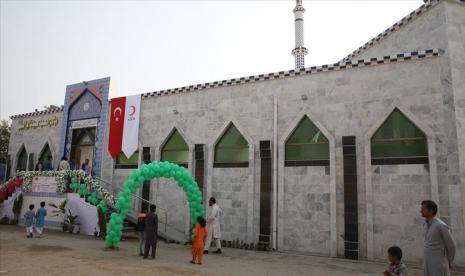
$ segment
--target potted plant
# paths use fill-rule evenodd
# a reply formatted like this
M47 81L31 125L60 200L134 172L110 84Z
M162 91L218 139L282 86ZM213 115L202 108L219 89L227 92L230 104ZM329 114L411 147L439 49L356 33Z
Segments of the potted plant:
M65 199L65 200L58 205L58 206L53 203L49 203L48 205L56 209L51 211L53 215L50 217L61 216L65 217L66 211L65 207L67 203L67 199ZM67 225L63 221L62 226L63 231L67 231L68 230Z
M71 211L72 210L68 209L69 214L66 217L64 223L65 226L66 224L67 230L70 232L68 233L73 233L75 229L75 226L79 225L78 220L77 221L78 216L76 215L72 215Z
M107 218L107 217L103 210L99 207L97 207L98 219L98 223L100 231L99 232L99 236L104 239L106 234Z
M12 224L17 224L20 214L23 202L23 196L21 193L15 200L13 204L13 209L14 219L9 222Z

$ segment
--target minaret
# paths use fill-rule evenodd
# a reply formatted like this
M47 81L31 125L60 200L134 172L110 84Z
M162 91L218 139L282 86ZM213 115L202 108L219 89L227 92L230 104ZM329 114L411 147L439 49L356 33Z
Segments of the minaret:
M304 46L304 22L303 15L305 11L304 7L302 5L302 0L296 0L296 6L293 11L295 18L295 47L292 51L292 54L295 58L295 68L298 69L305 68L305 55L308 54L308 50Z

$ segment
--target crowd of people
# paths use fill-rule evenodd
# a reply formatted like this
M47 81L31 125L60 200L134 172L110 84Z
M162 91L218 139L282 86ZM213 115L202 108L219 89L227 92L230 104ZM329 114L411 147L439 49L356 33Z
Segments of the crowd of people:
M455 256L456 245L446 223L436 216L438 212L438 207L436 203L430 200L424 200L421 204L420 214L425 219L424 228L424 241L423 276L449 275ZM193 229L192 244L192 259L189 263L196 264L202 264L204 254L208 254L212 240L215 241L217 249L213 253L222 254L220 238L221 238L220 219L223 213L221 209L218 205L215 198L211 197L209 200L209 208L207 217L198 217L197 222ZM150 256L152 260L156 258L158 231L158 218L155 205L150 205L147 213L143 211L138 215L138 222L136 229L139 239L139 255L146 259ZM34 205L29 205L29 210L24 215L27 237L32 239L35 227L38 237L42 236L46 213L45 202L41 202L38 210L34 213ZM405 276L407 271L407 266L403 263L402 258L403 253L401 248L397 246L393 246L387 249L387 258L389 262L389 267L382 273L387 276Z
M436 217L438 210L437 204L434 201L426 200L421 203L420 213L425 220L424 227L424 241L423 276L449 275L455 256L456 246L448 227L446 223ZM192 259L189 263L196 264L202 264L204 254L208 254L212 240L215 241L217 249L214 253L222 254L220 238L221 238L220 221L222 214L222 210L218 205L215 198L211 197L209 200L209 207L207 218L197 217L197 223L194 228L192 239ZM149 249L152 249L152 258L155 258L156 246L157 227L152 226L158 224L158 218L155 213L155 206L151 205L150 213L146 215L143 211L139 216L138 231L139 233L140 251L139 255L147 258L149 253ZM403 253L401 248L397 246L392 246L387 250L388 268L382 274L388 276L405 276L407 272L407 267L402 260Z
M209 214L206 219L201 216L197 218L197 222L193 229L192 242L192 259L190 262L193 264L202 264L203 255L209 253L209 250L212 239L216 242L217 250L213 252L221 255L221 241L220 218L222 215L222 210L216 203L216 199L212 196L209 200L209 205L210 207ZM146 214L145 210L138 214L138 222L136 226L136 232L138 233L139 243L139 256L143 256L146 260L151 252L150 257L155 260L157 243L158 223L158 215L155 213L156 207L155 205L150 205L150 212Z
M61 160L58 165L57 169L58 171L65 170L71 170L80 169L84 171L89 174L93 173L92 172L92 169L90 165L90 160L86 158L84 162L79 166L75 166L74 162L70 162L66 156L63 156ZM47 156L45 160L39 159L34 169L36 171L52 171L54 170L53 165L53 161L52 156Z

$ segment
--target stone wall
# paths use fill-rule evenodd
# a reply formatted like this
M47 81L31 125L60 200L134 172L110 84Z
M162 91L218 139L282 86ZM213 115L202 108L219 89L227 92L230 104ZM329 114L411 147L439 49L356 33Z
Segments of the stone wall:
M284 225L283 240L283 250L292 250L317 254L326 255L330 255L330 175L326 174L327 168L322 166L316 167L286 167L284 179L284 219L281 223Z
M190 226L190 212L186 197L183 191L173 179L167 179L163 178L151 181L151 187L152 189L150 201L157 205L158 212L161 216L167 213L167 223L179 231L188 233ZM159 221L165 221L161 217ZM159 225L160 228L163 225ZM163 210L159 209L163 208Z
M13 175L16 169L18 154L24 144L28 155L28 163L29 161L29 154L34 154L34 168L38 160L41 152L48 142L52 154L53 162L53 167L56 168L61 158L59 155L60 134L62 122L62 111L50 114L40 115L23 118L17 118L12 120L10 141L9 144L8 152L11 156L11 164L13 169L12 174ZM20 126L22 126L24 122L32 120L36 121L49 120L57 118L58 124L55 126L50 126L26 129L20 130Z
M450 59L452 90L453 88L454 108L455 118L457 142L457 150L451 151L458 156L455 160L458 160L458 169L457 173L453 178L448 181L449 185L449 189L451 221L450 222L455 239L458 245L458 249L456 259L459 260L465 265L465 168L465 5L456 3L452 3L445 6L447 29L448 51ZM451 159L450 165L457 165ZM461 215L463 219L460 219Z
M248 223L248 211L253 209L253 206L249 206L248 201L248 186L254 184L249 180L250 168L214 168L211 186L212 192L212 196L217 199L217 204L223 209L223 215L221 219L222 239L230 241L238 239L241 241L247 242L252 237L248 237L247 229ZM208 212L209 207L207 207Z
M431 197L430 177L427 165L417 164L415 165L392 165L372 166L373 203L374 211L374 257L379 260L385 260L387 249L394 245L400 246L403 250L403 260L408 262L419 261L418 257L423 255L423 248L420 246L424 239L422 226L424 221L419 214L421 201Z

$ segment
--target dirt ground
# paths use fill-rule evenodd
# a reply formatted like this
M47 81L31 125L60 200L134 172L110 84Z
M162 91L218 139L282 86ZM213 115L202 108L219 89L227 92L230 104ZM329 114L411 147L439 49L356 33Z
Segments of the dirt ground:
M162 241L158 242L157 256L155 260L149 259L145 260L138 256L138 244L136 240L123 241L119 250L106 250L104 242L93 237L64 233L57 231L46 230L42 238L29 239L25 237L25 227L0 225L0 275L170 275L310 275L314 276L325 275L380 275L386 264L359 261L355 262L342 259L298 255L286 253L249 251L225 248L222 255L210 254L205 256L203 265L190 264L190 246L168 244ZM414 268L409 268L410 275L420 275L421 271ZM456 273L453 275L465 275L465 273Z

